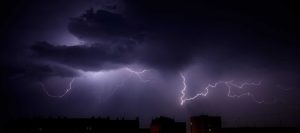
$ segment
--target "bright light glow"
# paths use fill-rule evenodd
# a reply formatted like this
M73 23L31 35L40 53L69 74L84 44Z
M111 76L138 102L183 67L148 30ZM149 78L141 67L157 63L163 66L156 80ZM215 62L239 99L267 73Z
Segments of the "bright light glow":
M95 78L101 76L102 76L106 73L102 71L97 72L93 72L87 71L89 72L80 71L82 76L84 77Z

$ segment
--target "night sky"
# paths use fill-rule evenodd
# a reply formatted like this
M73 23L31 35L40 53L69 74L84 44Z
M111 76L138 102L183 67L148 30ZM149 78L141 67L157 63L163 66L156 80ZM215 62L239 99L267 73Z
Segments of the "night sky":
M96 116L133 119L140 117L141 125L147 127L151 119L161 115L173 118L178 121L186 121L192 115L217 115L222 116L224 126L300 126L300 30L300 16L299 5L293 2L276 0L268 1L245 0L241 1L226 0L214 1L194 0L188 1L178 0L8 0L1 2L1 23L0 27L1 51L0 56L1 60L0 117L6 120L22 117L89 117Z

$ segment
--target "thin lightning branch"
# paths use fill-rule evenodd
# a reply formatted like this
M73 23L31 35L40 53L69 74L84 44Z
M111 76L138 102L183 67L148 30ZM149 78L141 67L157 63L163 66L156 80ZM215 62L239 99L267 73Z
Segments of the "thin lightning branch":
M242 89L246 86L259 86L261 85L261 81L257 83L252 83L244 82L243 84L239 85L235 84L231 81L227 81L229 82L225 82L225 84L228 88L228 92L227 96L233 98L239 98L243 96L250 96L253 100L254 101L257 103L262 104L260 103L264 103L264 101L257 100L257 99L252 93L248 92L238 95L235 95L231 94L231 88L234 87L241 89Z
M49 90L48 92L45 86L42 82L38 83L42 86L43 91L50 97L55 98L62 98L72 89L72 85L75 80L75 78L71 78L73 79L69 82L69 86L63 94L59 95L54 95L49 93Z
M239 98L243 96L247 96L251 97L254 102L258 103L260 104L265 102L257 100L255 96L251 93L250 92L244 93L240 95L235 95L231 94L231 88L234 87L241 89L242 89L246 86L257 86L261 85L261 81L257 83L253 83L245 82L240 85L232 83L234 82L232 81L225 81L227 82L221 81L217 82L213 84L209 84L205 87L204 92L198 93L194 96L189 98L185 98L185 92L187 87L186 83L186 79L184 75L181 72L180 75L182 79L183 89L181 90L181 94L182 94L180 98L181 102L180 103L182 106L184 103L184 102L193 100L200 96L207 96L208 92L209 92L209 88L215 88L220 84L225 84L227 87L228 91L227 96L231 98Z
M129 72L133 73L134 74L143 82L149 82L149 80L147 80L143 79L141 75L148 71L150 71L145 69L141 71L135 71L131 69L128 67L124 68Z
M232 81L228 81L224 83L227 85L229 85L237 88L242 89L246 86L252 86L250 85L255 86L260 86L262 81L260 81L257 83L253 83L245 82L240 85L232 83L234 82Z

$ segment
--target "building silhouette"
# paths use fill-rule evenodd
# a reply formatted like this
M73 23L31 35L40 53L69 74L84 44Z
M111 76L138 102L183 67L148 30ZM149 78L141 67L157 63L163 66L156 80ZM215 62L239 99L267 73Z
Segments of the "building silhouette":
M77 118L79 119L71 118L73 119L62 118L54 119L50 118L48 119L20 119L12 121L7 124L4 129L4 132L9 133L13 132L22 133L128 133L139 133L139 121L138 119L132 120L128 120L120 119L112 120L108 118L90 118L92 119L84 118Z
M191 133L220 133L222 131L221 122L221 117L217 116L212 116L203 115L199 116L194 116L190 118L190 124L189 122L190 128Z
M174 119L169 118L165 117L162 117L162 116L152 120L150 128L150 133L186 133L186 123L182 122L175 122Z
M222 128L221 121L221 117L213 116L202 115L200 116L195 116L191 117L189 123L188 122L189 132L186 131L186 127L187 127L185 122L176 122L170 118L161 116L152 120L151 123L150 128L139 128L139 119L126 120L124 119L97 118L51 118L43 119L45 118L23 119L18 119L9 121L2 125L0 127L1 128L0 133L249 133L272 132L280 132L289 133L300 132L300 127L228 127Z
M150 133L150 129L148 128L140 128L139 133Z

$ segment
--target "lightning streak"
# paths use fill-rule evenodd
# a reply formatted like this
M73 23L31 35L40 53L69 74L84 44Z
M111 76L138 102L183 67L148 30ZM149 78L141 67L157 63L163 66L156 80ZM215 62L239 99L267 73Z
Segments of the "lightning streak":
M63 94L59 95L54 95L49 92L46 88L44 84L45 83L39 82L39 83L41 86L43 90L46 94L48 96L54 98L62 98L68 93L72 90L72 86L74 81L75 81L74 77L69 83L69 85L67 89L65 90ZM131 73L132 73L138 77L142 82L146 82L150 81L148 80L143 79L142 74L146 73L146 72L150 70L145 70L147 69L140 71L136 71L132 69L131 69L128 67L126 67L125 70L126 70ZM92 76L97 76L98 74L102 74L100 73L85 73L85 75ZM124 83L121 85L122 86ZM120 87L119 85L118 87Z
M206 91L199 93L198 93L194 96L189 98L185 98L185 94L187 86L186 83L186 79L185 77L181 72L180 75L182 79L183 89L182 87L181 94L182 94L180 98L181 102L180 103L182 106L186 101L190 101L195 99L200 96L207 96L208 93L210 88L215 88L220 84L225 84L227 87L228 91L227 96L231 98L239 98L244 96L248 96L251 97L254 102L258 103L260 104L265 102L263 101L257 100L255 96L252 93L248 92L244 93L240 95L235 95L231 93L232 86L233 87L241 89L244 89L245 86L257 86L261 85L261 81L257 83L253 83L245 82L240 85L232 83L234 82L232 81L220 81L213 84L209 84L203 89Z
M136 71L132 69L131 69L128 67L124 68L129 72L134 74L143 82L149 82L149 80L142 79L144 78L141 76L141 75L147 72L148 71L150 71L145 69L141 71Z
M255 100L255 102L260 104L263 103L265 102L261 100L257 100L257 99L252 93L248 92L238 95L233 95L231 92L231 88L234 87L241 89L242 89L246 86L259 86L261 85L261 81L257 83L253 83L245 82L240 85L234 84L233 81L229 81L225 82L225 84L226 85L228 89L228 93L227 96L233 98L239 98L243 96L250 96L254 102Z
M187 101L193 100L199 96L206 96L208 94L209 90L209 88L214 88L219 84L223 82L218 82L212 85L210 84L206 87L205 88L205 92L203 92L199 93L194 96L189 98L185 98L185 92L187 87L186 83L186 79L184 75L181 73L180 72L181 78L182 78L184 87L183 88L181 92L182 96L180 97L181 103L182 106L186 100Z
M38 83L42 86L43 91L45 92L47 96L54 98L62 98L69 92L70 92L71 89L72 91L72 85L75 80L75 78L71 78L73 79L69 82L69 87L67 88L63 94L59 95L54 95L49 93L49 90L48 92L45 86L42 82Z

